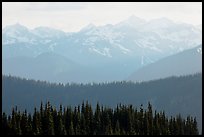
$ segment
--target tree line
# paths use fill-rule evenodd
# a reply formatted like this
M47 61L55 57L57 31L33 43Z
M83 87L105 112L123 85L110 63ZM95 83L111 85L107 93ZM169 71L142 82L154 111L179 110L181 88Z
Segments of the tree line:
M157 111L152 109L152 106L149 102L145 110L142 104L138 109L132 105L126 105L118 104L115 108L111 108L106 106L100 105L98 102L94 108L88 101L84 102L80 105L73 107L70 106L64 107L61 105L57 108L51 105L49 101L43 105L42 101L39 109L35 108L32 114L26 111L21 111L16 107L12 109L11 115L7 115L6 113L2 113L2 128L3 134L8 135L198 135L197 121L195 117L188 116L184 119L179 113L179 115L168 117L166 116L164 111L157 112Z

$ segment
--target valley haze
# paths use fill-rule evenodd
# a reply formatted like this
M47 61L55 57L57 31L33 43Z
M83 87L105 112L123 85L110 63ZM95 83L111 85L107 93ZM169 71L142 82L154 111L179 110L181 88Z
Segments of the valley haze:
M19 76L38 80L44 80L52 82L59 82L63 83L72 82L82 83L97 82L105 82L119 80L125 80L139 69L149 64L151 64L161 59L181 52L185 50L197 47L202 43L202 28L190 24L182 23L176 23L166 18L160 18L146 21L133 15L129 17L129 18L114 25L109 24L101 26L97 26L90 24L77 32L71 33L67 33L63 31L47 27L38 27L34 29L29 29L19 23L5 27L2 31L3 37L3 45L2 49L3 59L3 74Z

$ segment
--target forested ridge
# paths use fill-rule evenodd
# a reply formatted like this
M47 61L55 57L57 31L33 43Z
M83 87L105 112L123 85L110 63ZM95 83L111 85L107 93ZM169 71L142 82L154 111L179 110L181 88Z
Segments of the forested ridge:
M26 111L21 111L16 107L12 109L12 114L8 116L4 112L2 115L2 122L3 134L10 135L197 135L198 133L197 122L195 117L187 116L189 117L184 118L179 114L174 117L167 117L164 111L158 112L152 108L152 106L149 102L146 110L142 104L138 107L131 105L126 105L118 104L115 108L111 108L106 106L100 105L98 102L94 110L92 106L88 101L84 102L80 105L73 107L70 106L64 107L61 105L57 108L48 101L44 106L42 102L38 110L35 106L33 113L29 113L25 110Z
M139 105L146 102L150 101L154 104L156 108L160 108L164 109L169 108L175 109L175 105L181 109L179 110L183 110L184 106L191 106L188 108L200 108L202 92L202 73L197 73L199 74L176 77L171 77L163 79L156 80L144 82L118 81L112 82L80 84L81 83L69 83L65 84L55 83L50 83L45 81L41 81L31 80L23 78L10 76L3 76L2 81L3 110L8 112L14 105L19 104L21 108L26 109L30 111L28 108L39 106L41 101L50 100L54 105L65 104L76 105L80 104L83 100L87 100L95 105L98 101L106 105L113 107L119 103ZM188 110L188 112L196 112L194 111ZM190 100L194 100L194 102L189 102Z
M17 106L19 111L23 111L26 109L28 113L33 113L36 106L40 106L41 101L43 102L50 101L54 106L58 106L61 104L65 105L76 106L82 102L83 100L87 100L92 106L94 110L98 101L105 106L113 108L119 103L124 104L131 104L134 106L138 106L142 103L146 107L148 100L152 104L157 111L165 110L167 117L176 116L176 114L180 113L182 117L186 117L190 115L197 118L199 132L203 131L202 130L202 72L197 74L189 75L177 77L171 77L163 79L156 80L144 82L139 82L121 81L101 83L95 83L83 84L71 83L63 84L51 83L44 81L39 81L10 76L2 76L2 111L6 113L7 115L11 115L11 111L12 107Z

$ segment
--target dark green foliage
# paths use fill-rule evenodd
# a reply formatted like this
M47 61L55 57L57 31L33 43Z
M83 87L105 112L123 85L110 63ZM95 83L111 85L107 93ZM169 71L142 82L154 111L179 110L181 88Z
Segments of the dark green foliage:
M169 116L173 115L174 116L179 112L183 116L196 116L198 124L199 130L200 132L202 128L202 73L183 76L173 77L145 82L136 82L120 81L101 83L91 83L83 84L71 83L63 84L51 83L43 81L38 81L25 79L17 77L3 75L2 80L2 109L6 114L10 114L10 109L18 103L19 108L21 111L25 109L29 112L33 112L33 108L36 106L40 106L40 102L48 100L52 101L52 105L58 106L61 104L68 104L72 106L76 106L84 100L88 100L95 108L97 101L107 106L114 107L121 102L122 103L136 105L145 104L149 101L153 102L158 111L165 110L166 115ZM63 120L65 123L65 129L69 129L71 115L69 113L66 115L69 115L68 120ZM149 134L153 135L154 131L153 120L150 120ZM88 131L89 133L98 134L102 133L97 133L90 128ZM126 120L122 119L121 122L127 125ZM86 101L84 103L83 113L85 111ZM85 115L85 120L89 119L91 115L87 117ZM116 123L116 119L113 119L114 127ZM74 130L76 130L76 126L73 121ZM136 134L142 129L134 127L138 130ZM105 127L97 127L95 128L105 129ZM122 117L123 114L117 115L117 117ZM167 131L162 129L162 132L169 132ZM134 120L134 124L135 123L139 122ZM42 126L43 132L45 127ZM44 117L44 113L40 116ZM55 118L53 122L57 122ZM94 124L90 122L90 126ZM56 133L56 126L54 129ZM147 120L149 115L147 114ZM91 118L95 120L95 117ZM120 130L123 132L123 129ZM81 112L81 106L80 109Z
M118 105L114 109L102 106L100 106L99 102L93 111L91 104L82 102L81 109L79 105L73 109L71 106L64 108L60 104L59 111L48 102L44 106L41 102L40 110L34 109L34 114L27 114L27 111L21 112L16 109L12 109L12 114L8 116L4 113L2 113L2 122L3 134L10 135L198 135L197 123L196 119L189 116L185 119L184 119L179 115L170 118L170 119L166 116L164 111L159 113L155 110L153 115L152 105L148 102L148 108L144 109L142 104L139 111L131 105Z

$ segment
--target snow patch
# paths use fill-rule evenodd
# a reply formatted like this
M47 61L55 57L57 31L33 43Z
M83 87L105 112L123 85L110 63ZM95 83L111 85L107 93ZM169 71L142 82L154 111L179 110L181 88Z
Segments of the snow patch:
M134 40L135 45L136 43L138 47L143 48L149 49L152 50L159 52L162 52L162 50L153 45L154 44L145 39L139 39L141 40L136 40L138 41Z
M112 55L110 53L110 49L105 47L104 50L104 51L108 57L112 57Z
M54 46L58 45L55 43L54 43L50 45L49 48L51 51L54 51Z
M45 42L42 43L46 44L51 42L53 40L47 40L49 39L43 41Z
M104 51L101 51L97 49L94 47L90 48L89 47L89 51L98 53L98 54L108 57L112 57L112 55L110 53L110 49L105 47L103 50Z
M202 48L201 47L197 49L197 52L201 54L202 56Z

